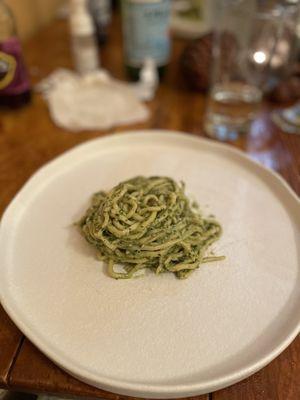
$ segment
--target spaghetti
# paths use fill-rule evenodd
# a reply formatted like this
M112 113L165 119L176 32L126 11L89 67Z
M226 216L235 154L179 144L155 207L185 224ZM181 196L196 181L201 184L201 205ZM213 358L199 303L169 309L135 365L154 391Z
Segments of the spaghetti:
M81 231L86 240L98 250L99 258L108 263L108 274L112 277L118 279L126 279L134 277L138 271L147 268L151 269L157 274L165 272L171 272L181 279L188 277L201 263L220 260L224 257L205 256L207 248L220 237L222 230L220 224L214 219L204 218L198 210L197 204L191 203L184 193L184 183L179 185L169 177L153 177L147 178L139 176L119 184L108 192L101 191L93 195L91 205L79 223ZM115 268L116 263L123 266L123 271L117 272Z

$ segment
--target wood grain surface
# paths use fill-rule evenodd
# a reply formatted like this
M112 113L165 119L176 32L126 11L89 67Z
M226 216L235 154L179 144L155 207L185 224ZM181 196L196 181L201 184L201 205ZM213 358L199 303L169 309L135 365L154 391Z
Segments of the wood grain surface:
M284 352L265 368L248 378L228 388L219 391L212 394L212 399L215 400L270 400L295 400L300 399L300 363L299 359L300 349L300 337L298 337Z
M1 187L0 214L26 181L40 166L77 144L92 138L128 129L149 128L158 128L180 130L199 136L203 135L202 124L205 105L205 96L188 91L183 85L178 68L178 59L184 45L183 41L175 40L172 59L166 78L159 88L156 98L149 105L151 117L146 123L105 131L71 133L57 127L50 120L47 105L39 95L35 94L30 105L18 111L0 111L0 181ZM120 396L91 387L71 377L56 366L43 355L26 339L22 343L22 335L0 307L0 385L16 390L57 394L64 396L115 399L126 399L126 396ZM262 370L251 377L233 386L205 396L197 396L196 400L300 400L300 338L298 337L279 357ZM285 134L275 127L270 120L270 104L264 104L261 112L247 135L232 145L245 150L253 159L278 172L285 178L296 192L300 195L300 137ZM25 53L33 84L37 82L58 67L70 68L72 66L67 25L65 21L57 21L25 44ZM124 78L119 17L115 17L108 45L102 51L102 65L118 78Z
M7 384L9 372L12 366L22 340L22 334L15 326L11 321L0 305L0 387L5 387Z

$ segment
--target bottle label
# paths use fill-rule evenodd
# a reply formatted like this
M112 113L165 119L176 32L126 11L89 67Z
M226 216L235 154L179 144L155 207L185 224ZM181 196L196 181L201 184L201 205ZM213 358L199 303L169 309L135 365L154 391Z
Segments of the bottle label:
M7 54L0 51L0 90L5 88L9 85L10 85L14 78L17 64L15 58Z
M92 45L74 47L74 58L76 69L78 73L83 74L97 70L99 66L98 54L94 45L95 44L90 44Z
M0 94L13 95L17 95L29 90L30 86L25 66L22 57L21 45L19 39L15 37L13 37L1 43L0 44Z
M169 30L170 8L171 7L170 0L162 0L143 2L135 0L124 0L123 5L123 22L124 48L127 66L140 67L147 58L152 58L155 62L157 66L162 66L167 64L170 56L170 43Z

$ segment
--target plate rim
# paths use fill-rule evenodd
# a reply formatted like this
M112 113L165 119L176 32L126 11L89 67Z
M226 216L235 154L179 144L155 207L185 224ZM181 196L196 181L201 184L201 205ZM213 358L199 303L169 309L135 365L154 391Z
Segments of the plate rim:
M208 379L199 383L179 384L149 384L133 383L102 376L73 365L66 356L58 351L52 350L45 340L41 339L27 323L19 319L18 307L10 297L1 278L0 283L0 303L16 325L35 346L53 362L71 375L82 381L99 388L124 395L154 398L174 398L198 395L217 390L235 383L249 376L265 366L280 354L293 341L300 331L300 314L298 318L298 322L293 330L282 340L265 356L251 363L245 368L224 375L217 379ZM139 129L141 130L125 131L111 134L111 133L81 143L64 152L45 164L34 172L17 193L4 211L0 225L0 246L4 239L4 228L23 192L27 191L39 179L49 172L49 167L55 166L64 158L84 151L96 142L102 141L118 143L118 139L135 136L137 138L142 135L155 135L166 138L166 134L188 142L193 142L198 146L202 143L211 148L217 148L219 151L235 155L238 159L255 168L254 172L263 171L264 175L276 182L300 210L300 199L286 181L276 172L263 166L257 161L252 159L243 151L225 144L184 132L160 129ZM4 268L3 265L0 269L0 275Z

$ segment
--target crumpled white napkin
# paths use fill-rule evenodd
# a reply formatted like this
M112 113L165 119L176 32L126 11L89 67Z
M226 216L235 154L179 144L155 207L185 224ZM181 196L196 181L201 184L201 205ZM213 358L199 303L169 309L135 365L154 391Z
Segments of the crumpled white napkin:
M118 125L136 123L145 121L149 116L149 109L138 100L135 89L127 84L112 78L103 69L83 76L78 75L71 71L64 69L58 69L37 85L36 89L43 94L48 103L51 117L56 125L74 132L84 130L108 129Z

